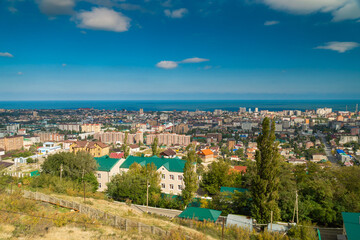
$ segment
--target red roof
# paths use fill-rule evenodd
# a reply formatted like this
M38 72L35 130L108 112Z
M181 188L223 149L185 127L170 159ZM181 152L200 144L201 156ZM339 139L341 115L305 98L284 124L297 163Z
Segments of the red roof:
M119 159L124 157L124 153L123 152L119 153L112 152L114 153L110 153L110 158Z
M247 166L234 166L234 170L235 170L239 172L244 172L245 173L247 169Z

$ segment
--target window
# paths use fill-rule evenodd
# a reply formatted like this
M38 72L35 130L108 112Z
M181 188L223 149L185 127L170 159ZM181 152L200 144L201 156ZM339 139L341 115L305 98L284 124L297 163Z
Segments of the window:
M99 172L98 177L99 178L101 178L101 174Z
M170 175L170 180L174 180L174 175Z
M178 180L183 180L183 176L182 175L178 175Z
M163 183L161 183L161 188L165 188L165 184Z
M170 189L174 189L174 185L172 184L170 184Z
M99 183L99 188L101 188L101 183Z
M165 174L162 174L162 179L165 179Z
M182 185L178 185L178 190L182 190Z

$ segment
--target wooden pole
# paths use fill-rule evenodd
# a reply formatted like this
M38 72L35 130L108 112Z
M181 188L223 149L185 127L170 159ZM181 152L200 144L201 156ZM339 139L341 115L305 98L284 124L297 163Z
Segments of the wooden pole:
M273 217L273 211L271 211L271 226L270 230L272 231L272 227Z
M296 206L297 196L296 199L294 203L294 208L292 221L294 224L296 210ZM297 190L296 192L296 197L297 195Z
M148 208L148 199L149 195L148 197L149 193L149 181L147 178L147 185L146 183L147 193L147 203L146 201L147 207L147 213L149 213Z
M299 211L298 206L298 194L296 190L296 203L297 217L297 225L299 222L299 214L298 209Z
M60 169L60 182L62 179L63 165L64 164L61 164Z
M86 189L85 190L86 187L84 179L85 169L83 169L82 179L84 187L84 203L86 199L85 191Z
M225 223L225 219L223 216L222 225L222 240L224 239L224 231Z

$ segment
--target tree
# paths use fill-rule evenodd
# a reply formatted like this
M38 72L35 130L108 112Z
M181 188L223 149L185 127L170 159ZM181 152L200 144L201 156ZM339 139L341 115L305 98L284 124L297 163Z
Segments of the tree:
M151 146L152 150L152 155L155 156L157 155L159 151L158 148L158 139L156 136Z
M277 220L280 219L280 210L277 203L278 198L279 178L279 158L278 147L275 135L275 122L273 121L270 127L270 119L264 118L262 125L262 132L257 140L258 148L259 149L256 153L255 157L256 163L254 169L251 187L252 201L252 210L251 208L252 216L260 223L267 223L270 221L271 211L273 212L273 220Z
M229 174L230 164L225 161L221 159L220 159L216 161L215 161L209 165L209 169L203 176L203 178L201 184L202 188L204 188L209 194L213 195L219 192L220 191L220 187L223 186L229 187L233 185L233 181L232 183L233 178L232 174Z
M161 191L160 188L160 174L155 170L157 170L154 164L149 164L145 166L142 166L137 163L133 163L130 167L128 171L120 174L115 175L107 185L108 187L107 192L113 199L123 201L131 199L133 203L140 204L145 204L146 200L147 182L150 185L149 190L149 204L154 205L159 198L158 197Z
M95 159L88 153L83 151L76 152L78 153L63 152L51 155L46 159L42 165L42 169L43 173L48 174L55 176L60 176L61 166L62 168L62 177L70 179L74 181L82 181L83 170L85 173L84 180L92 184L94 189L97 190L98 184L96 178L94 174L97 168L97 164Z
M126 132L125 135L124 142L121 148L122 148L122 150L124 153L124 158L126 159L130 154L130 149L127 143L128 136L128 132Z
M196 191L197 191L198 187L197 175L195 170L196 162L196 155L195 150L193 147L189 152L188 150L187 159L184 168L184 179L185 187L182 191L182 196L184 203L185 207L186 206L190 203L194 196Z

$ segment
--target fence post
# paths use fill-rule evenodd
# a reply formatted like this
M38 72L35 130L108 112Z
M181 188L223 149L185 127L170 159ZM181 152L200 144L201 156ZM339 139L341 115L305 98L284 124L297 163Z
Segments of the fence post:
M138 233L141 234L141 223L139 221L137 225L138 225Z
M125 219L125 231L128 231L128 226L127 219Z

